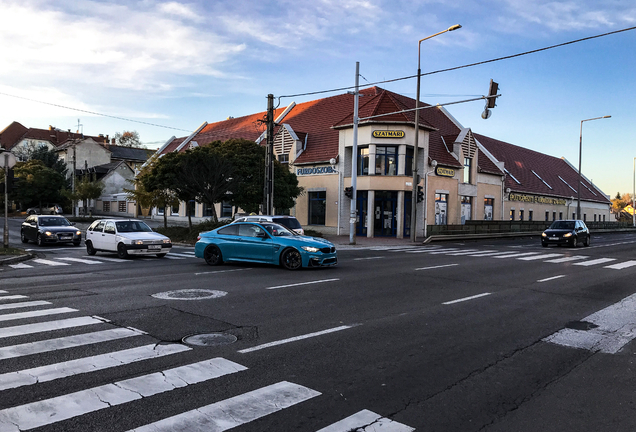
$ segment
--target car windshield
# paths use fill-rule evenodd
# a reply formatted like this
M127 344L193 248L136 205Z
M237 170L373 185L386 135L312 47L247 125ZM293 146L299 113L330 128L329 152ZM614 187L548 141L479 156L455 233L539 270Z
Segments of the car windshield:
M575 226L575 222L573 221L554 221L550 227L550 229L564 229L573 230Z
M296 218L275 218L274 217L273 222L283 225L290 229L298 229L302 228L302 227Z
M117 232L121 233L130 232L152 232L152 229L148 225L143 222L139 221L122 221L120 222L116 222L116 226Z
M50 226L48 227L57 226L71 226L71 224L66 218L60 217L40 217L37 223L41 226Z
M282 225L274 223L260 223L272 236L294 236L298 234L290 230L286 227Z

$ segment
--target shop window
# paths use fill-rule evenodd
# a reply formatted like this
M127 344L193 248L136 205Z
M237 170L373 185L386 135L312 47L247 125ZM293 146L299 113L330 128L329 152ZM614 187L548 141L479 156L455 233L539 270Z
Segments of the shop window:
M103 211L106 212L110 212L110 202L108 201L104 201L103 204Z
M369 148L358 148L357 175L369 175Z
M528 215L528 220L531 221L533 220L533 210L529 210Z
M515 211L516 210L512 209L510 211L510 220L513 221L515 220Z
M179 216L179 205L175 205L171 207L171 216Z
M162 207L158 207L157 210L157 215L159 215L163 216L164 214L165 209Z
M186 215L190 215L192 217L196 216L195 215L196 203L194 200L190 200L189 202L188 200L187 211Z
M225 201L223 201L222 204L221 213L221 217L227 217L231 218L232 216L232 206L229 202Z
M464 158L464 175L463 173L464 178L463 182L466 183L471 184L472 182L471 170L472 162L472 158Z
M126 211L126 201L119 201L118 204L118 212L125 213Z
M309 225L325 225L326 203L326 191L321 191L319 192L309 192Z
M397 175L398 150L397 147L382 147L378 146L376 149L376 155L375 162L376 166L375 173L377 175L384 175L393 176Z
M484 220L493 220L494 203L494 199L492 198L485 198L484 201Z
M447 210L448 194L441 194L435 193L435 225L447 225Z
M213 217L213 206L207 203L204 203L203 206L203 216L206 217Z
M522 221L524 220L524 210L520 210L519 213L519 220Z
M468 196L462 196L461 199L461 222L462 226L467 220L471 220L472 219L471 214L472 216L472 197Z
M413 155L414 151L413 148L408 148L406 149L405 160L405 175L410 176L412 176L413 172Z

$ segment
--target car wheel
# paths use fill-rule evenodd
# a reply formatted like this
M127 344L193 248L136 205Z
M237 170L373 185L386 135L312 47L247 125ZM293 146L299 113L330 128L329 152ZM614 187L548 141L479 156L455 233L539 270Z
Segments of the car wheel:
M300 253L295 249L290 248L284 251L281 256L281 264L285 269L290 270L294 270L298 269L302 267L302 258Z
M40 247L44 246L44 242L42 237L41 234L38 234L36 238L36 242L39 247Z
M543 242L542 243L542 247L546 247L549 245L547 243Z
M77 247L80 246L81 242L82 241L76 241L78 242L73 242L73 245Z
M223 263L222 254L219 248L215 245L211 245L206 248L204 252L204 258L207 264L213 266L219 265Z
M586 247L590 246L591 238L591 237L592 236L588 235L585 240L584 242L584 246Z
M26 213L29 215L33 215L37 213L33 210L31 210Z
M575 248L578 246L578 242L577 237L573 237L572 242L571 240L571 245L574 249Z
M92 243L91 241L87 241L86 244L86 250L88 255L93 256L96 254L96 250L93 248Z
M29 240L26 237L23 231L21 231L21 242L24 243L28 243Z
M120 259L124 259L128 258L128 254L124 244L122 243L120 243L117 248L117 254Z
M166 256L166 253L161 253L156 255L158 258L162 258Z

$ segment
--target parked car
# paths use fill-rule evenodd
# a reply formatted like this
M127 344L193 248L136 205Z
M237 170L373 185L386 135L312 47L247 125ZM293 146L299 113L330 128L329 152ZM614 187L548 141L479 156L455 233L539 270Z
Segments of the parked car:
M590 231L582 220L559 220L553 222L542 234L541 242L543 247L546 247L553 244L558 245L569 245L575 248L579 243L583 243L585 247L590 245L591 237Z
M28 241L33 241L39 246L43 246L47 244L71 243L75 246L79 246L81 242L81 231L70 223L65 217L57 215L29 215L21 225L21 239L22 243L28 243Z
M314 267L335 266L337 262L337 254L335 246L330 242L324 239L298 235L283 225L270 222L253 223L249 222L236 222L211 231L200 233L195 248L195 257L206 259L206 263L213 266L222 264L224 262L239 261L263 263L278 265L290 270L295 270L304 267Z
M42 207L35 206L33 207L27 208L26 215L43 214L48 214L52 215L59 214L63 214L63 210L61 206L57 204L48 204Z
M171 240L167 237L153 231L144 221L133 219L101 219L93 222L86 231L86 248L88 255L95 255L97 251L110 252L116 252L119 258L126 258L130 255L144 255L153 254L160 258L164 257L172 248Z
M236 218L232 223L241 222L271 222L279 224L284 226L296 232L297 234L304 235L304 230L299 222L295 217L291 216L278 215L274 216L262 215L247 215Z

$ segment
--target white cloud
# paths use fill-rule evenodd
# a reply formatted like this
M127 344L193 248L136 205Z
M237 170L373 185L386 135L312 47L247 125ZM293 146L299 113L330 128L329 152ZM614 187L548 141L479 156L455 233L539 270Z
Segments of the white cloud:
M190 6L176 2L168 2L159 5L158 9L162 12L171 15L173 15L199 22L203 20L201 16L194 11Z

